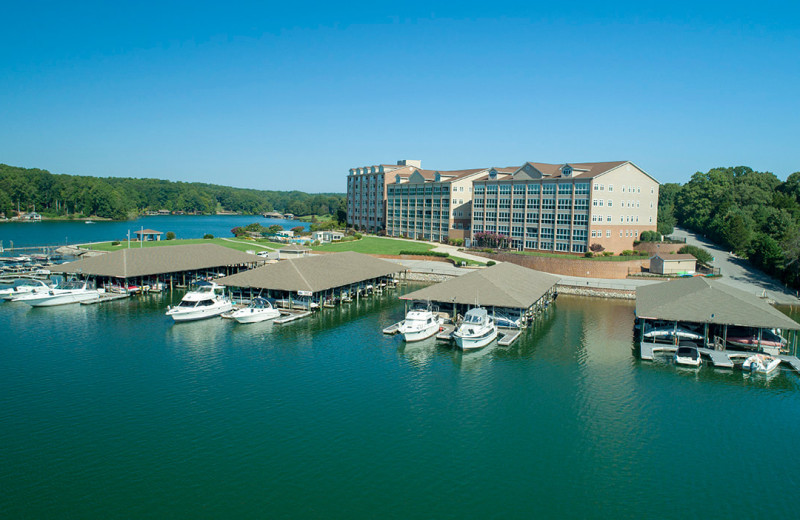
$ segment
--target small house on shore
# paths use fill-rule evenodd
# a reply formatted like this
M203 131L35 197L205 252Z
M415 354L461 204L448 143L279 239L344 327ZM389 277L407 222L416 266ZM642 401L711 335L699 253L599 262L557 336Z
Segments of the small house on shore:
M164 233L150 229L143 229L135 232L138 240L143 241L161 241L161 235Z

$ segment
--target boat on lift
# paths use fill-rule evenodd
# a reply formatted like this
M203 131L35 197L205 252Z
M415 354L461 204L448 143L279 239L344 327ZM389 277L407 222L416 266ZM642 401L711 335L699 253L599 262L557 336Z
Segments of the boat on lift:
M487 345L497 338L497 327L492 318L488 313L485 308L477 307L467 311L460 326L453 333L453 337L458 348L466 350L481 348Z
M438 314L434 313L429 302L418 301L413 303L411 308L407 313L404 320L398 325L398 332L402 334L404 341L409 342L421 341L435 335L440 329L443 322L441 318Z
M248 307L243 308L233 311L229 316L234 319L239 323L254 323L273 319L280 316L280 311L272 306L268 299L257 297L252 299Z

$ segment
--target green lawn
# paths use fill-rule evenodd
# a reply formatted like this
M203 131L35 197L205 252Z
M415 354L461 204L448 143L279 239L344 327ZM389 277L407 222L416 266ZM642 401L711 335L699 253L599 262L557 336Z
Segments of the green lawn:
M366 236L359 240L312 246L312 249L316 251L330 251L334 252L351 251L367 254L374 254L397 255L402 251L427 251L433 249L434 246L426 243L377 237Z
M136 242L130 242L130 248L149 247L162 247L191 244L206 244L210 243L242 251L252 250L258 252L266 249L260 245L272 248L279 248L286 244L278 244L266 241L267 240L255 241L241 240L232 238L229 240L224 240L220 238L213 239L193 239L171 240ZM91 244L80 246L86 249L105 251L115 251L129 247L127 241L121 241L118 245L114 245L110 242Z

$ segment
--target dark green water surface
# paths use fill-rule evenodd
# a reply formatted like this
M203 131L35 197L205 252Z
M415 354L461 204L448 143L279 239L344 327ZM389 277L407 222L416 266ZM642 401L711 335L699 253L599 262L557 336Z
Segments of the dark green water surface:
M800 475L794 448L800 435L800 390L796 374L784 371L770 378L705 367L699 370L680 369L668 362L640 362L632 350L633 302L561 296L552 310L510 348L491 347L465 355L430 341L406 347L399 337L382 336L381 328L402 318L403 304L393 295L365 301L290 324L239 324L219 319L173 325L163 311L179 295L166 295L98 305L32 309L15 303L0 304L0 517L4 518L660 518L793 518L797 513L796 491Z

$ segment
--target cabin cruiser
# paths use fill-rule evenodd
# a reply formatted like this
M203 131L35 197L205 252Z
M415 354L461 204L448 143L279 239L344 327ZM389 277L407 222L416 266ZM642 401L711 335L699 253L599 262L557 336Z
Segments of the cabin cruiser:
M405 318L399 325L398 330L403 336L405 342L411 342L423 340L432 336L438 332L442 324L442 320L431 308L430 304L425 302L414 302L411 309L407 313Z
M458 348L465 350L481 348L492 342L497 337L497 328L493 320L488 314L485 308L477 307L467 311L460 326L454 331L453 336Z
M688 366L698 367L701 365L702 361L701 357L696 345L690 342L680 342L674 356L674 360L676 364Z
M780 364L781 360L765 354L755 354L747 358L746 358L742 366L743 370L749 370L750 372L769 373L777 369Z
M0 290L0 298L7 301L13 301L24 295L47 292L53 287L40 280L23 280L13 287Z
M223 295L224 287L212 282L201 282L197 287L197 289L186 293L179 304L173 307L169 307L166 315L171 316L174 321L189 321L203 319L217 316L232 309L233 305L232 301Z
M239 323L254 323L273 319L280 316L280 311L273 307L267 299L258 297L252 299L248 307L233 311L229 316L234 319Z
M57 287L51 288L46 291L24 295L17 297L13 301L23 302L34 307L52 306L76 303L94 299L98 297L99 293L97 289L89 288L87 281L79 281L67 281Z

